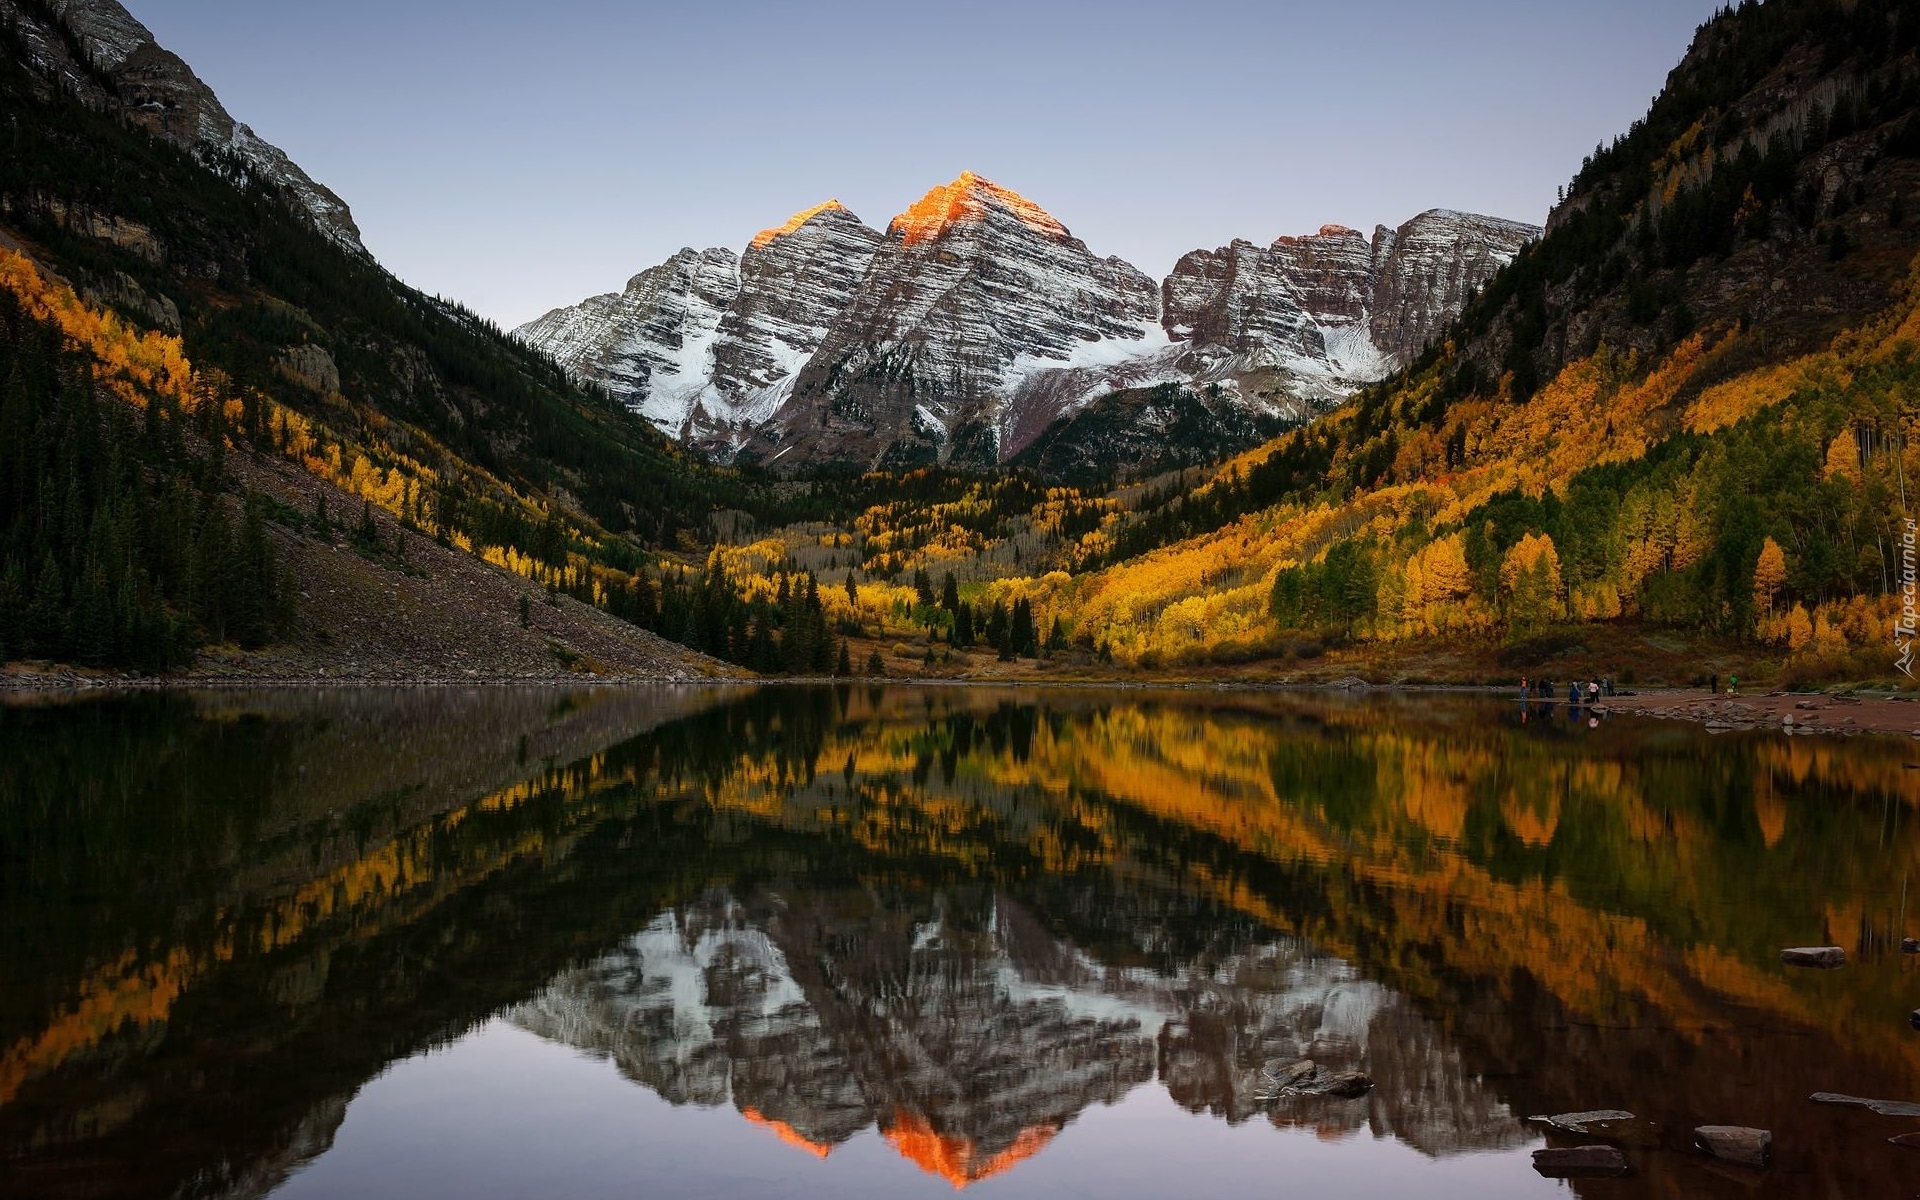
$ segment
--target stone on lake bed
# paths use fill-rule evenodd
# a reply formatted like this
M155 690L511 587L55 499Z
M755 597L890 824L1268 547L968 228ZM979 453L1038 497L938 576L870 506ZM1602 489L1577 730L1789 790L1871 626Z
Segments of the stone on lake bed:
M1530 1123L1542 1125L1567 1133L1588 1134L1596 1132L1595 1127L1635 1120L1634 1114L1620 1110L1596 1110L1582 1112L1561 1114L1550 1116L1537 1116L1529 1118Z
M1710 1155L1723 1161L1756 1168L1766 1168L1770 1154L1771 1135L1769 1131L1747 1127L1729 1126L1702 1126L1695 1130L1697 1144Z
M1784 949L1781 953L1781 960L1788 965L1829 969L1845 966L1846 959L1845 949L1837 946L1805 947Z
M1329 1075L1305 1085L1303 1089L1315 1094L1341 1098L1357 1098L1369 1092L1374 1085L1370 1077L1362 1072L1340 1072Z
M1352 1099L1367 1094L1374 1086L1371 1077L1359 1071L1328 1072L1310 1060L1303 1060L1284 1067L1275 1062L1264 1068L1263 1073L1280 1094L1296 1096L1321 1096Z
M1891 1144L1910 1149L1920 1150L1920 1132L1914 1132L1897 1135L1888 1139Z
M1895 1117L1911 1117L1920 1116L1920 1103L1869 1099L1834 1093L1820 1092L1812 1095L1810 1099L1815 1103L1862 1107L1881 1115Z
M1319 1068L1312 1060L1302 1060L1286 1066L1277 1060L1268 1064L1263 1072L1274 1085L1281 1088L1290 1088L1314 1076Z
M1920 954L1920 938L1907 937L1902 939L1901 950L1902 954Z
M1631 1169L1624 1155L1616 1146L1581 1146L1568 1148L1549 1148L1533 1151L1533 1168L1541 1175L1550 1178L1617 1177L1631 1174Z

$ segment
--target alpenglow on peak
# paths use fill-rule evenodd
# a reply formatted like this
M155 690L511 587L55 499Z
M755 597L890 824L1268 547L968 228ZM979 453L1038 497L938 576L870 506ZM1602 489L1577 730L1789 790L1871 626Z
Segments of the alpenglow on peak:
M987 217L990 208L1006 212L1028 227L1049 237L1062 238L1070 236L1066 227L1030 199L969 171L964 172L950 183L933 188L889 224L889 235L898 235L907 247L934 239L955 225L978 223Z
M1089 248L1036 202L971 170L921 196L878 233L834 199L812 206L753 236L744 252L688 249L635 278L624 291L551 312L517 332L574 372L600 383L672 435L725 456L744 454L784 470L810 463L906 466L937 462L982 467L1010 461L1052 427L1112 393L1171 387L1209 396L1224 427L1252 429L1308 419L1409 361L1538 230L1531 225L1435 209L1371 236L1331 222L1314 234L1191 252L1163 282Z
M814 218L825 212L851 213L839 199L830 199L821 203L795 213L782 224L762 230L751 239L750 246L757 248L764 247L778 238L798 231Z

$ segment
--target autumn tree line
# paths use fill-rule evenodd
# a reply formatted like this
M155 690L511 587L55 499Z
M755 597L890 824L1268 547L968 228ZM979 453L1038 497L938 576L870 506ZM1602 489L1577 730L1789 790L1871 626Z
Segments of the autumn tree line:
M160 399L141 412L97 390L90 361L67 346L59 328L31 318L12 294L0 289L0 660L29 656L151 672L183 666L205 642L266 643L290 621L293 590L267 536L263 500L249 496L236 503L225 493L224 433L195 427L194 419Z
M1837 650L1882 640L1882 598L1897 590L1898 546L1911 456L1901 433L1908 397L1920 393L1920 361L1909 347L1799 391L1785 408L1768 408L1711 434L1683 433L1659 443L1641 458L1592 466L1575 474L1562 490L1500 492L1446 525L1429 525L1410 512L1396 527L1336 542L1318 557L1280 569L1272 584L1268 610L1281 628L1380 639L1480 628L1526 636L1556 621L1631 618L1804 650Z

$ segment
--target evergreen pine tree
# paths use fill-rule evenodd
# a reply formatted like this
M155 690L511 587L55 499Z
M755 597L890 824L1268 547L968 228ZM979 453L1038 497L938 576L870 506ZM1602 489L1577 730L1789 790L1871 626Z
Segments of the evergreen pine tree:
M1009 637L1009 648L1014 655L1031 658L1037 653L1036 634L1030 601L1022 596L1013 607Z

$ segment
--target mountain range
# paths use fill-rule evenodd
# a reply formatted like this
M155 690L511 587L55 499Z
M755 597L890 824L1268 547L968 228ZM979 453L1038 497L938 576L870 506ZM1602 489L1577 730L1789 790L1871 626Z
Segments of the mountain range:
M877 232L835 200L820 204L754 236L745 251L687 249L633 277L624 290L552 311L515 331L517 336L643 414L665 433L726 456L740 455L784 468L810 464L997 466L1015 458L1046 431L1106 396L1168 384L1202 388L1230 409L1297 424L1406 364L1540 228L1513 221L1435 209L1371 236L1330 224L1316 234L1189 252L1160 283L1119 258L1099 258L1047 211L1018 193L967 171L927 194Z
M1253 674L1389 675L1380 664L1422 654L1414 675L1483 680L1517 668L1603 674L1622 667L1834 679L1886 677L1910 475L1920 472L1910 400L1920 386L1920 23L1901 0L1763 0L1704 23L1644 117L1588 158L1541 230L1439 210L1369 236L1346 229L1188 253L1163 281L1091 250L1038 204L972 173L933 190L878 231L830 201L753 237L743 252L685 250L618 293L550 314L513 337L453 301L408 288L365 252L345 203L233 117L194 72L113 0L0 0L0 462L23 487L0 498L0 657L121 669L208 669L208 646L298 647L285 669L368 674L641 670L677 655L630 625L760 671L814 663L833 629L845 662L965 677L1002 671L1246 667ZM72 421L94 422L121 452L61 459ZM852 487L769 479L819 467L878 468ZM1626 626L1679 630L1708 644L1622 638Z

